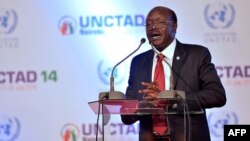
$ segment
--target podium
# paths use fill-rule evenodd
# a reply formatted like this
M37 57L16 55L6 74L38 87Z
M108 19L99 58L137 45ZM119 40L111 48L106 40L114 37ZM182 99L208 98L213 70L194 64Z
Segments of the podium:
M186 128L189 123L189 115L192 114L201 114L205 112L203 110L197 101L184 99L174 98L158 98L160 99L153 100L149 100L141 99L143 100L133 99L109 99L105 100L93 101L88 103L92 110L97 116L102 115L102 124L103 130L104 130L104 126L109 122L111 114L112 115L137 115L139 116L155 114L175 115L179 115L182 116L183 114L184 124L184 135L186 136L188 129L186 129ZM160 103L165 103L167 102L166 107L159 107L155 104ZM102 132L103 139L104 141L105 132L104 134L104 131Z

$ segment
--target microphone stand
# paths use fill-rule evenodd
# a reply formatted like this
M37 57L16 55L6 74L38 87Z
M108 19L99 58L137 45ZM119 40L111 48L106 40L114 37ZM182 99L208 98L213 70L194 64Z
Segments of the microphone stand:
M103 92L99 93L99 100L98 113L97 124L97 128L96 141L98 140L98 125L100 110L100 105L102 106L101 111L102 109L102 136L102 141L104 141L105 136L104 138L105 133L104 126L105 125L109 122L110 118L110 116L109 114L103 115L105 114L104 111L108 112L108 110L105 106L103 102L105 100L107 100L112 99L110 100L119 99L125 99L125 95L121 92L119 91L115 91L114 88L114 78L113 74L116 67L124 61L138 50L140 50L139 49L144 42L145 44L146 39L144 38L142 38L138 47L138 48L131 53L115 65L112 70L110 80L110 91L106 92Z
M138 51L142 44L145 43L146 39L144 38L142 38L138 47L138 48L131 53L115 65L112 70L110 80L110 91L108 92L101 92L99 95L99 100L108 99L124 99L125 97L125 96L122 92L118 91L115 91L114 88L114 77L113 75L115 68L129 57L137 51Z

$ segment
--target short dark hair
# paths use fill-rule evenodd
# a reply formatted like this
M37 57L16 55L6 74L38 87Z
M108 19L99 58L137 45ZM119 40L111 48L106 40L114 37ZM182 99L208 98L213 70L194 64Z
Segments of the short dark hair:
M151 9L149 13L151 13L153 11L158 10L164 12L164 13L168 13L170 16L168 20L175 22L177 25L177 17L175 12L171 9L167 7L161 6L157 6L155 7L152 9Z
M171 15L171 19L170 20L175 22L176 24L177 22L177 17L175 12L171 9L169 9L169 14Z

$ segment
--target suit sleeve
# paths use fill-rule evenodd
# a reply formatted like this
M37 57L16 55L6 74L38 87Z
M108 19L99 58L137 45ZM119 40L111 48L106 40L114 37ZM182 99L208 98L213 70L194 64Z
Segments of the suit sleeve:
M193 92L187 95L188 98L194 99L198 100L202 108L206 108L221 107L225 105L226 101L226 96L224 88L221 82L214 65L215 64L211 63L211 55L208 49L207 48L203 48L200 54L200 56L198 60L198 70L199 88L200 86L199 91Z

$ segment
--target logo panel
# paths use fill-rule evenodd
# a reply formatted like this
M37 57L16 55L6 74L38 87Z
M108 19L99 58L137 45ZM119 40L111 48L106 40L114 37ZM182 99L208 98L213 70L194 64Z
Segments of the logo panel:
M65 16L63 17L59 20L58 27L61 34L62 35L70 35L74 34L75 30L76 32L77 27L77 23L75 19L73 17L69 16Z
M225 112L219 112L221 113L216 112L212 112L208 115L208 119L210 131L213 136L218 137L223 137L224 127L224 125L233 124L238 124L239 122L238 118L236 114L237 113L231 112L227 112L223 111Z
M19 39L16 37L11 36L15 30L17 26L18 17L16 11L10 8L7 9L7 8L0 7L0 49L12 48L16 48L19 47ZM7 35L9 36L6 36Z
M208 4L205 8L204 15L205 13L205 20L208 25L212 28L214 29L223 28L221 29L229 28L232 24L235 18L235 11L233 6L231 5L233 4L216 3L214 4Z
M21 126L19 121L16 117L12 117L4 115L0 115L0 141L15 141L19 135L20 131L20 126Z
M59 21L59 30L62 35L72 35L73 33L77 33L80 35L104 35L122 32L134 33L138 34L138 32L143 32L144 34L144 28L138 29L138 27L144 27L145 20L145 16L142 14L119 14L117 15L81 15L76 18L74 18L71 16L63 16ZM77 30L76 27L80 27Z
M100 63L98 65L98 75L100 79L104 84L109 85L110 83L110 79L113 67L111 67L111 65L105 61L100 61ZM120 64L118 67L117 66L113 73L115 84L120 85L125 80L127 67L126 67L125 63Z
M65 125L64 125L62 129L61 130L61 137L63 141L77 141L79 137L80 133L80 131L78 127L75 125L70 123Z
M12 33L15 29L17 24L17 15L15 11L11 9L0 8L0 34L8 34Z
M211 30L208 31L204 33L204 42L207 43L223 44L230 43L230 44L238 42L237 41L237 36L236 32L232 30L234 28L231 28L233 25L235 18L236 14L234 6L231 3L215 2L214 3L210 3L205 6L204 11L204 19L207 25Z

